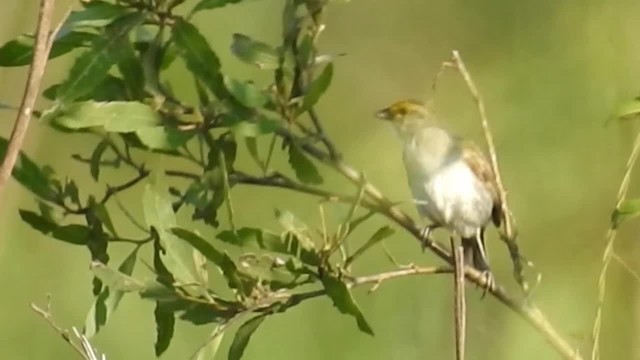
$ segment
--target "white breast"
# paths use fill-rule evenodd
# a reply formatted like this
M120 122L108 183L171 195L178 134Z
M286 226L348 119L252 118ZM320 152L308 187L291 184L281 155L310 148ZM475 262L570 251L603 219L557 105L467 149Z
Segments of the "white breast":
M412 161L410 153L405 153L405 162L410 187L419 212L432 221L447 227L464 237L470 237L476 234L477 230L486 226L491 216L493 202L489 192L461 158L452 160L435 169L415 158Z

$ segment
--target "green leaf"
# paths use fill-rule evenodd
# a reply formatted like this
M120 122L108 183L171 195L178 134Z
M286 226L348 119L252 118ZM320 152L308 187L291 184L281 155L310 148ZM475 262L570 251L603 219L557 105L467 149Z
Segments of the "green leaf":
M233 41L231 47L232 53L242 61L248 64L254 65L261 69L273 70L279 68L279 56L278 52L268 44L254 40L244 34L235 33L233 36Z
M102 291L96 298L86 317L83 334L89 338L98 333L102 326L104 326L116 310L125 292L116 290L106 287ZM137 253L140 247L136 247L126 259L122 263L117 270L124 275L131 276L137 260Z
M330 297L334 305L341 313L350 315L354 317L360 330L370 335L374 335L373 331L355 302L346 284L339 279L329 274L325 274L321 279L328 296Z
M289 147L289 162L296 174L296 176L302 183L316 185L321 184L323 180L317 168L297 146L292 143Z
M173 211L171 198L165 186L158 181L153 184L148 184L145 188L143 199L143 210L146 224L155 228L159 231L169 229L175 227L177 223L174 211Z
M627 118L640 114L640 97L636 98L631 101L624 104L616 111L616 117L619 118L623 118L623 119Z
M219 99L224 99L228 97L228 93L224 85L223 77L220 71L221 67L220 61L215 53L211 48L204 37L195 26L186 21L178 18L172 29L173 38L180 54L190 71L198 76L215 96Z
M78 224L60 225L52 222L45 217L34 212L20 209L19 212L21 219L26 223L43 234L64 242L75 245L87 245L90 234L90 230L87 226Z
M80 129L94 127L103 127L105 131L122 133L131 132L158 126L161 122L160 115L155 112L151 107L145 104L137 102L100 102L86 101L72 104L63 108L50 120L61 127L69 129Z
M244 274L239 271L237 266L227 253L219 250L214 247L199 235L186 229L179 228L175 228L171 231L177 236L185 241L194 248L196 249L210 261L216 265L222 272L228 283L230 288L239 290L244 294L248 294L254 282L253 279L248 279Z
M379 229L370 237L366 243L355 252L347 259L347 263L352 263L353 261L375 245L394 234L395 232L390 226L384 226Z
M34 37L31 35L21 35L16 39L5 43L0 49L0 67L10 67L23 66L31 64L33 57ZM59 34L53 44L49 57L51 59L61 56L77 48L83 47L97 39L98 35L82 32L68 32L63 34Z
M85 9L71 12L62 27L61 32L72 30L83 27L96 28L104 27L112 23L116 19L124 15L131 10L127 8L116 4L114 4L103 1L94 0L85 4Z
M126 274L119 270L115 270L98 261L93 261L91 264L91 269L95 276L98 278L107 286L112 290L124 292L139 292L145 289L146 287L144 283ZM135 262L135 259L131 260Z
M255 137L276 132L280 127L280 121L266 117L260 116L254 121L243 120L236 117L230 117L224 121L224 125L232 129L234 133L243 137Z
M141 143L150 149L157 150L166 150L168 151L175 150L184 145L192 138L195 132L191 131L182 131L176 128L165 126L157 126L153 127L148 127L139 129L135 132Z
M117 50L121 38L127 36L132 29L141 23L144 18L144 14L138 13L123 17L117 20L107 28L105 35L94 40L91 49L82 54L75 62L70 71L67 79L57 91L58 100L63 103L70 103L90 92L106 78L111 67L118 60L113 57L114 50Z
M195 5L191 12L193 14L200 11L222 7L229 4L235 4L240 2L243 0L202 0L197 4Z
M255 108L263 106L268 100L268 99L264 92L251 82L243 82L229 77L225 77L225 84L231 95L243 105L250 108Z
M155 355L158 357L164 353L168 348L174 333L175 321L175 316L169 304L160 302L156 302L156 307L154 311L154 315L156 323L156 328L157 334L155 346Z
M106 207L104 204L96 204L93 208L95 214L98 218L107 228L111 233L113 236L118 237L118 236L117 232Z
M111 75L107 75L107 77L98 85L89 92L75 100L75 102L84 101L108 102L115 101L123 101L130 100L127 94L127 87L123 80ZM55 84L44 90L42 94L47 100L55 100L57 97L57 93L61 87L61 84Z
M245 137L245 144L249 153L251 157L255 162L261 170L265 171L265 166L263 162L260 158L259 152L258 150L257 139L254 137Z
M216 237L223 242L244 248L255 248L291 256L298 258L304 263L310 266L318 266L320 263L320 257L311 244L302 241L296 236L290 233L282 236L268 231L257 228L241 228L234 231L222 231Z
M104 138L96 147L93 152L91 156L90 163L90 173L95 182L99 180L100 165L103 153L109 147L109 142Z
M230 347L228 355L228 360L240 360L248 344L250 339L253 334L262 323L267 315L259 315L245 322L238 330Z
M218 351L220 345L224 334L224 332L220 325L214 327L208 339L207 338L207 343L203 348L199 350L194 360L211 360L215 359L215 356Z
M23 186L34 194L42 199L52 201L55 197L56 192L53 186L52 171L40 167L21 151L12 172L12 177ZM7 150L8 142L5 138L0 137L0 157L4 159Z
M169 230L176 226L177 222L172 206L171 196L165 186L159 180L152 184L148 184L145 189L143 197L143 210L146 224L156 230L159 236L161 244L164 250L160 255L162 262L178 281L183 284L192 284L197 283L197 278L192 263L191 249L188 247L173 234Z
M309 110L318 102L321 97L327 90L331 82L333 75L333 64L329 63L322 72L310 85L304 96L302 105L300 109L298 110L298 114L301 114Z
M615 229L624 221L637 217L640 213L640 199L628 199L623 201L621 205L613 212L612 217L612 222Z
M146 81L143 67L140 59L136 53L132 43L128 37L122 37L117 40L118 42L112 55L117 62L117 66L119 71L122 76L125 85L127 97L129 99L142 100L145 96L145 87Z
M50 221L46 218L34 212L26 210L20 209L19 214L22 220L36 230L40 232L45 235L49 235L52 231L56 229L58 225Z
M56 239L72 244L77 245L86 245L90 238L90 230L87 226L78 224L71 224L59 226L52 231L51 236Z

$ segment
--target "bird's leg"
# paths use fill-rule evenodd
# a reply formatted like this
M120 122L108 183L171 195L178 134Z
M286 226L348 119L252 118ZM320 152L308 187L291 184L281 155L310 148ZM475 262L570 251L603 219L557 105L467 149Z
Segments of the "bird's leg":
M484 265L482 269L477 269L482 271L482 276L485 280L485 284L483 287L483 291L482 298L484 298L489 289L493 288L495 284L495 279L489 267L488 258L483 239L483 230L479 230L475 237L476 243L481 259L483 265Z
M432 231L442 226L438 224L432 224L422 228L420 232L420 237L422 252L424 253L426 248L430 246L432 242L431 238L430 240L430 235Z

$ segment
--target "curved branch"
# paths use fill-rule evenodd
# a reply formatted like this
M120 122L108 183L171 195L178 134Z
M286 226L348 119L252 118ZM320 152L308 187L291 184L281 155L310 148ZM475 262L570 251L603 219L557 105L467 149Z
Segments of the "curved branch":
M487 284L487 279L481 272L473 268L465 267L465 275L467 279L482 288L488 288L488 292L498 300L529 322L558 352L564 359L582 360L581 356L573 346L566 341L550 323L540 309L523 299L519 299L507 292L503 287L496 283ZM372 184L363 180L359 172L341 160L332 160L329 154L308 143L300 143L301 148L310 156L341 173L345 178L358 186L363 186L366 195L361 204L368 209L376 211L403 228L421 243L421 228L404 212L398 208L389 200ZM331 193L327 191L272 177L257 178L245 177L235 177L236 183L284 188L325 198L334 198L346 201L345 197ZM452 266L454 261L452 256L445 246L437 242L432 242L426 245L433 253ZM297 141L294 135L282 128L278 130L278 134L292 141ZM312 295L319 296L324 293Z

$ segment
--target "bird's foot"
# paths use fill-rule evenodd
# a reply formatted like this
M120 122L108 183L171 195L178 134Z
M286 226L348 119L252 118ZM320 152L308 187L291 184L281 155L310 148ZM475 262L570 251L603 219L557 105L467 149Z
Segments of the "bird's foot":
M432 231L437 228L441 226L437 225L428 225L421 229L420 234L420 239L422 252L424 253L426 248L431 246L433 242L430 237Z
M495 287L495 278L490 270L489 271L488 269L481 272L481 277L482 277L484 281L484 285L482 285L483 290L481 298L483 299L486 296L487 292Z

